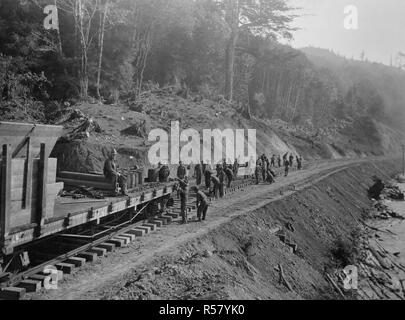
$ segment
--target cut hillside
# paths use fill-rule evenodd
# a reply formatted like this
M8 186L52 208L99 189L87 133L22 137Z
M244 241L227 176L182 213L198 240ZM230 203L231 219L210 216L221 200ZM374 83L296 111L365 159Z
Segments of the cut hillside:
M309 125L294 126L281 120L260 119L253 116L250 120L240 115L243 113L233 105L221 99L214 101L197 97L185 99L167 90L160 90L156 93L152 92L144 95L137 103L110 105L85 103L74 106L74 110L95 122L100 130L93 130L83 137L59 141L51 156L59 158L59 169L63 170L83 172L101 172L104 161L113 148L117 149L119 156L118 161L121 166L130 166L135 165L149 167L148 158L148 151L153 142L148 142L148 135L151 129L160 128L170 133L171 121L179 121L181 129L193 128L200 132L204 129L257 129L257 154L280 154L288 152L302 155L306 160L315 159L331 159L375 155L394 154L400 150L401 134L385 125L366 119L355 122L343 121L336 121L334 125L326 128L314 128ZM65 133L70 132L79 125L80 121L58 121L65 126Z

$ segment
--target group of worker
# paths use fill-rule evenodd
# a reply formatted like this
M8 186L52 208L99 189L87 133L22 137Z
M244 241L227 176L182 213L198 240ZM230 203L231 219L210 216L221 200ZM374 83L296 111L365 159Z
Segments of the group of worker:
M270 159L263 153L256 162L256 166L254 172L255 180L258 185L262 177L263 182L274 183L276 175L272 168L280 168L284 165L284 173L287 178L290 168L292 168L294 164L294 157L298 170L302 170L302 164L303 160L302 156L294 155L286 153L281 157L280 155L276 156L274 153Z
M206 219L207 212L209 204L208 195L216 199L224 197L225 182L228 189L236 178L240 166L236 158L233 164L224 160L216 165L215 172L208 161L199 163L194 166L194 175L196 179L196 185L192 187L192 191L195 192L197 200L197 217L198 221L202 221ZM257 185L262 178L263 182L274 183L276 175L273 169L277 166L280 168L284 166L285 177L287 176L291 167L293 167L295 160L298 171L302 169L302 164L303 160L301 156L286 153L282 157L273 154L270 159L264 154L257 159L254 171L254 175ZM176 179L178 183L176 187L181 204L181 215L183 224L188 222L188 210L187 206L189 191L189 187L188 170L180 160L177 170ZM105 161L104 168L104 174L106 178L114 181L121 189L122 194L127 196L126 178L117 171L116 158L117 153L114 149L110 158ZM170 169L168 165L159 163L157 173L160 182L167 182L170 175ZM208 190L208 194L199 189L204 179L205 188ZM246 166L250 166L247 162Z
M220 164L217 164L215 173L207 160L206 164L202 161L194 166L194 175L196 179L196 185L191 189L196 193L197 203L196 202L197 210L197 217L198 221L202 221L206 219L209 202L207 194L202 190L200 190L200 186L204 177L205 186L208 191L208 195L215 197L217 199L224 196L225 180L226 182L227 188L230 188L237 175L239 167L237 160L232 164L227 164L225 160ZM188 220L187 215L188 210L186 206L188 198L188 190L189 186L187 174L187 169L181 161L178 168L176 180L179 182L178 187L178 194L180 198L182 222L186 224Z

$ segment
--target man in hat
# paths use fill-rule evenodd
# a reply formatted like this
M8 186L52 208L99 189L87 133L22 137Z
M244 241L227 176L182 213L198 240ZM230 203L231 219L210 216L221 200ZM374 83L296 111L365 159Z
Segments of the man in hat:
M116 158L118 153L114 148L113 151L110 156L105 162L103 171L105 178L115 184L118 184L121 189L122 194L126 196L127 196L127 191L126 178L120 173L117 170Z
M181 180L182 180L186 177L187 173L186 167L183 164L181 160L179 163L179 166L177 172L177 178Z
M160 166L159 173L159 182L168 182L168 181L170 174L170 168L165 164L164 164Z
M232 169L232 165L229 165L231 166L224 169L226 170L224 170L227 180L227 188L230 188L231 186L231 184L234 179L234 174Z

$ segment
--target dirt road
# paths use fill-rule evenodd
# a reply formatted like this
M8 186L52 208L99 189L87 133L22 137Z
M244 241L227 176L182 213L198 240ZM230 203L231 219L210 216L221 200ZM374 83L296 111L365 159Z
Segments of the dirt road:
M276 183L271 185L265 185L251 186L230 196L213 203L209 209L208 220L202 223L190 223L186 226L175 223L164 227L160 230L137 240L128 247L119 249L93 264L88 264L72 275L66 277L57 290L45 292L41 295L35 295L33 299L98 299L110 290L113 291L115 287L119 286L126 274L135 270L141 270L146 263L156 258L176 254L182 245L216 228L237 216L243 215L266 205L273 201L281 199L301 190L326 177L349 166L354 166L366 161L364 158L354 160L343 160L323 161L309 164L305 170L292 172L288 177L278 177Z

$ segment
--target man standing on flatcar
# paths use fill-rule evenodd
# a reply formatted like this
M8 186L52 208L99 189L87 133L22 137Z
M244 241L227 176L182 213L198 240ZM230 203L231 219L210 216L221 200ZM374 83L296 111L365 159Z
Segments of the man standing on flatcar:
M118 172L117 168L116 159L118 153L114 148L112 154L111 152L110 158L105 161L103 171L105 178L115 184L115 185L118 184L121 189L122 195L127 196L128 196L127 191L127 183L126 179L122 174Z
M177 172L177 178L181 180L182 180L186 177L187 173L186 167L182 164L182 160L181 162L180 160L179 165Z

